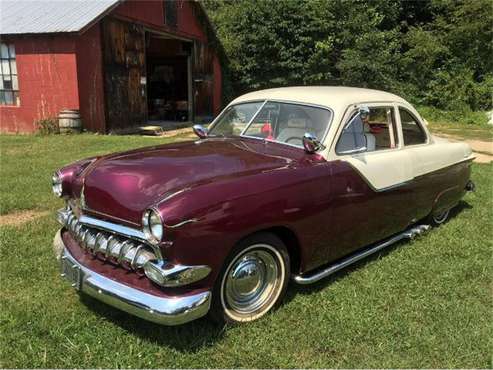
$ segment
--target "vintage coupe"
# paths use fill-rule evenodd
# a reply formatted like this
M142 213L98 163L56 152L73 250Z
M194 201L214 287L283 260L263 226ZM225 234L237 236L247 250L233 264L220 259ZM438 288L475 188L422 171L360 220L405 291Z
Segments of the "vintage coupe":
M418 112L408 103L396 95L374 90L339 87L293 87L258 91L241 96L228 105L207 129L195 125L198 140L150 147L83 160L60 169L53 177L53 192L67 202L57 217L62 227L55 237L55 248L61 260L61 274L78 290L117 308L153 322L169 325L181 324L209 313L217 321L238 323L258 319L281 302L290 278L299 285L312 283L401 239L410 238L447 219L449 212L474 185L469 179L473 157L470 147L463 143L453 143L431 136Z

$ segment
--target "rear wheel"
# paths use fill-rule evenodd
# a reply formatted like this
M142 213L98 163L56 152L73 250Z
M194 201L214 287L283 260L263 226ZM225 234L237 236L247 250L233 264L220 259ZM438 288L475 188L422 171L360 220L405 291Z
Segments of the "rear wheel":
M432 213L429 217L429 222L434 226L438 226L446 222L448 218L450 213L450 209L448 209L438 213Z
M211 310L211 314L215 320L220 322L237 323L253 321L263 316L281 302L286 291L290 274L290 262L286 247L279 238L272 234L266 233L260 233L246 239L239 243L230 254L216 283L212 297L213 299Z

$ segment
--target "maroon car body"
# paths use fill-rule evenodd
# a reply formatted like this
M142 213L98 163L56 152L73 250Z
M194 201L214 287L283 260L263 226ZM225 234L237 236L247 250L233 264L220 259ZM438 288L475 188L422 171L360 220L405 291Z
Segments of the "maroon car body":
M68 205L58 217L63 226L57 240L63 258L78 266L75 273L62 265L62 273L72 279L74 286L110 304L146 319L165 324L178 324L201 316L209 310L212 291L232 250L242 240L258 232L268 232L277 236L285 245L290 256L290 269L297 282L304 283L318 280L309 278L322 272L368 246L376 246L411 227L436 210L448 210L459 201L470 185L470 157L385 189L376 189L360 170L342 157L336 158L273 140L263 140L245 135L203 138L199 140L156 146L84 160L58 170L63 197ZM209 270L199 280L167 286L157 284L142 273L142 268L127 269L107 261L107 255L98 254L97 243L103 244L96 233L94 246L79 235L84 226L77 227L79 222L104 232L120 234L110 225L118 225L127 230L143 230L143 214L149 209L156 211L163 223L163 238L148 251L157 252L166 263L164 270L180 266L208 266ZM152 305L143 302L140 293L167 301L161 312ZM171 300L200 296L202 301L176 305ZM110 297L111 289L131 289L116 301ZM345 121L336 122L334 115L331 125L336 138ZM104 278L119 286L101 288ZM325 139L326 147L331 145L330 130ZM145 246L146 242L141 235L134 238ZM101 223L84 223L90 219ZM100 238L106 240L109 234Z

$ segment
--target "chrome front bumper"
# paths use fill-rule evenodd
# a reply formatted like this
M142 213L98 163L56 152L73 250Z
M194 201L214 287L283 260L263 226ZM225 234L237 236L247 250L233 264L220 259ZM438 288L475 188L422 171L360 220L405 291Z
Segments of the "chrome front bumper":
M149 321L164 325L179 325L193 320L203 316L209 311L211 300L211 291L188 296L165 298L149 294L107 278L83 266L73 257L65 246L59 230L54 239L54 250L60 258L62 276L68 278L74 288L99 300L114 307Z

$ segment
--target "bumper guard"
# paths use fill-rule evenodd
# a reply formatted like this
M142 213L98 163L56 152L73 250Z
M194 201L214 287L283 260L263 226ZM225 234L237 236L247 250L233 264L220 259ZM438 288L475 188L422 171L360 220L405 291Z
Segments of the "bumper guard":
M111 306L149 321L164 325L179 325L196 319L203 316L209 311L211 300L211 292L207 291L188 296L164 298L143 292L105 277L83 266L73 257L65 246L59 230L54 238L54 248L60 257L61 269L61 275L71 282L73 287Z

